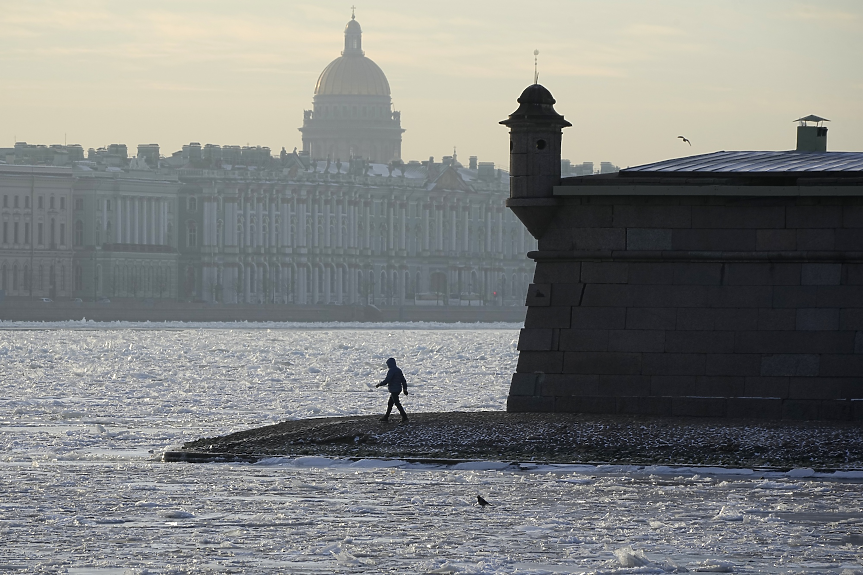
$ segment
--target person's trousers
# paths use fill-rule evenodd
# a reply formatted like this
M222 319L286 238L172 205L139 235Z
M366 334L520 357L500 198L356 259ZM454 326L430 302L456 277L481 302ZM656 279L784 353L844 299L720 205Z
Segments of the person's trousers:
M407 414L401 404L399 398L400 393L393 393L391 392L385 417L389 417L393 407L395 405L403 418L407 418Z

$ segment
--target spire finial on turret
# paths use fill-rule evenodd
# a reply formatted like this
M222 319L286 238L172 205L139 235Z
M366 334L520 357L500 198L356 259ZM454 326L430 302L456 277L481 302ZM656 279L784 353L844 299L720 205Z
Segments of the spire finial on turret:
M355 20L355 12L356 6L354 5L351 6L352 12L351 20Z
M538 84L538 56L539 52L538 49L534 49L535 63L535 69L534 80L534 84Z

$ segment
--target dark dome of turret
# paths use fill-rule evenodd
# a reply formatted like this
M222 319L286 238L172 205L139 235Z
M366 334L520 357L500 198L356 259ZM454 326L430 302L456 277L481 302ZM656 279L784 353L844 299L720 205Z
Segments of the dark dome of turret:
M526 121L550 122L559 123L564 126L572 126L563 117L555 111L553 106L556 102L549 90L537 83L528 86L517 100L519 106L517 110L510 115L508 119L499 123L506 125L513 122Z
M545 104L552 105L556 103L556 101L548 89L541 85L537 84L532 84L526 88L516 102L522 103L539 104Z

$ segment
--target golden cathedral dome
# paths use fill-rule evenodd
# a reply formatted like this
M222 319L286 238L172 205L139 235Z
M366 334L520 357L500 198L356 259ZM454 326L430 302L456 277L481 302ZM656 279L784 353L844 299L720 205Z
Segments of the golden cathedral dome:
M388 81L380 67L364 55L362 48L362 30L354 15L345 27L345 48L341 56L332 61L322 72L318 79L314 93L315 95L332 96L355 95L362 96L390 96L390 89Z
M314 91L314 95L353 95L390 96L390 89L388 81L382 69L370 59L362 55L343 55L331 62L323 71L319 77Z

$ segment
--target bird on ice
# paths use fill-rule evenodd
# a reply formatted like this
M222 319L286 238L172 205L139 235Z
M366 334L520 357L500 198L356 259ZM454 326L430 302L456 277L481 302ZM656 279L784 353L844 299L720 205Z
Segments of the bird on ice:
M478 504L482 507L488 506L491 504L485 500L482 496L478 494L477 496L477 500Z
M691 147L691 141L686 138L683 136L681 135L677 137L680 139L682 139L683 142L688 143Z

